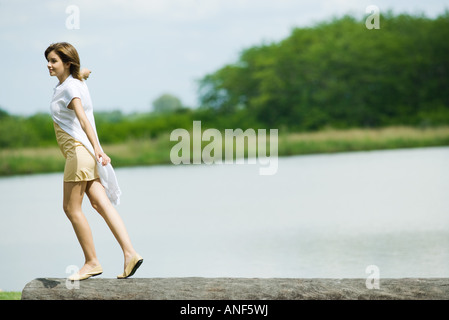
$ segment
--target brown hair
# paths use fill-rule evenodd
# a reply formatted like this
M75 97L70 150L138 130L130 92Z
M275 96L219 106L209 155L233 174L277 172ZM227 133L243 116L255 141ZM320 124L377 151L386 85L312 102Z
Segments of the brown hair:
M63 63L70 63L70 73L72 77L77 79L82 80L80 73L80 61L78 53L76 49L70 44L66 42L60 42L58 43L54 43L49 46L45 51L45 57L48 62L48 56L53 50L59 56Z

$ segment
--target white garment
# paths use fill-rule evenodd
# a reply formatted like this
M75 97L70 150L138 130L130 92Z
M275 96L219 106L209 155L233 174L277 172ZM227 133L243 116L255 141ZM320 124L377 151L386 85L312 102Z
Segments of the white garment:
M58 84L54 89L54 94L50 106L52 118L61 128L75 139L83 144L91 154L95 157L94 149L82 127L78 119L74 110L67 108L73 98L79 98L88 119L99 142L95 124L92 102L88 88L85 82L74 78L70 75L62 84ZM113 204L119 204L121 193L113 167L110 163L103 167L101 163L97 163L100 180L106 191L106 193Z

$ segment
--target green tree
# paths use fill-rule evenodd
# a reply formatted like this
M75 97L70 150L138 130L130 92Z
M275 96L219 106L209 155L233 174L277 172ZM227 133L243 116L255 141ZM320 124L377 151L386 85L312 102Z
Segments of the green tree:
M343 127L365 126L370 127L396 124L419 125L423 123L437 124L446 123L449 116L449 96L446 92L449 84L449 42L445 40L449 38L449 11L433 20L423 16L397 15L387 12L381 15L381 29L368 30L365 26L365 18L357 19L351 16L346 16L319 23L311 27L293 29L290 36L280 42L259 45L244 50L237 61L203 77L199 83L199 96L203 108L216 110L217 114L232 114L244 109L256 122L272 127L285 127L295 130L316 130L326 126Z
M8 112L4 110L1 108L0 109L0 120L9 116Z
M169 94L164 94L152 102L154 112L157 113L172 113L182 108L182 104L180 100L176 96Z

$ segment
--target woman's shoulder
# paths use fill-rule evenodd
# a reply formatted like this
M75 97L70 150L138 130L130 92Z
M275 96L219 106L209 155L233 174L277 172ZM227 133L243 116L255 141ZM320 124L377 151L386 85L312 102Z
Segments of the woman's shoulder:
M82 86L84 83L84 81L78 79L73 77L74 76L70 76L69 80L68 78L67 81L68 79L68 84L71 85Z
M58 86L56 89L54 97L63 97L63 100L70 100L74 97L76 96L77 97L84 98L89 95L88 90L84 82L70 76L70 77L65 80L62 85Z
M63 89L64 90L78 90L83 89L85 88L85 84L84 81L71 77L64 83L65 85Z

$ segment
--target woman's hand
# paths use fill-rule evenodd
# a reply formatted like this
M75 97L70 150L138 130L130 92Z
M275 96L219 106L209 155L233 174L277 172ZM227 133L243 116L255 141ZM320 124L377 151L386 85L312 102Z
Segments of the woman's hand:
M102 166L104 166L111 162L111 159L104 152L100 151L95 151L95 155L97 162L98 162L102 164Z
M85 80L87 80L87 79L89 76L91 72L90 70L86 68L82 68L80 71L80 73L81 77Z

